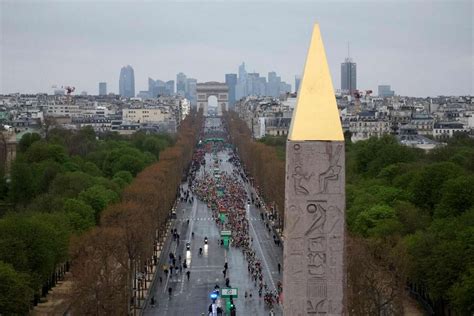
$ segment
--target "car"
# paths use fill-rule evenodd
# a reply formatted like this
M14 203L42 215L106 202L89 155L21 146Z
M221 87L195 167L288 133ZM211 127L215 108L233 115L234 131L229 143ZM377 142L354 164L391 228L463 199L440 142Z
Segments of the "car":
M204 243L207 244L208 243L208 239L206 236L204 239Z
M190 246L191 247L189 242L187 243L186 244L186 250L190 250Z

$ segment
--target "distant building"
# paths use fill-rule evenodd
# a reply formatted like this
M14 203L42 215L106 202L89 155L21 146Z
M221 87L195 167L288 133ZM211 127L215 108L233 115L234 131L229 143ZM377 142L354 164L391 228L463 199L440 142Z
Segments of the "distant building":
M54 95L65 95L65 91L64 89L56 88L54 91Z
M175 91L175 82L174 80L170 80L165 83L166 90L169 94L170 95L174 95Z
M153 98L157 98L159 96L170 96L174 94L174 81L172 80L165 82L161 80L153 80L152 78L148 78L148 93L149 97Z
M185 97L187 90L187 78L185 74L181 72L177 74L176 83L176 88L177 94L182 96Z
M143 90L141 91L139 91L138 95L137 93L137 97L143 99L147 99L151 98L149 91Z
M185 97L190 101L192 105L196 105L197 103L197 97L196 93L197 79L191 78L187 78L186 83L186 92Z
M107 95L107 83L105 82L99 82L99 96L103 96Z
M122 67L120 74L119 83L119 94L124 97L131 98L135 97L135 89L134 72L133 68L129 65Z
M426 113L414 113L412 116L410 124L412 126L417 130L417 134L422 135L433 135L434 118L428 114Z
M123 114L123 121L129 123L136 123L140 124L147 123L156 123L163 122L172 118L172 113L162 108L133 108L129 109L123 109L122 116Z
M267 95L270 96L275 97L279 97L280 93L280 88L281 78L278 76L277 76L276 72L269 72L268 75Z
M467 133L468 131L461 122L438 122L434 123L433 132L433 137L437 139L446 139L450 138L455 134L453 133L465 132Z
M229 107L233 107L234 103L235 105L236 97L236 92L237 78L237 74L226 74L225 77L225 82L229 89Z
M395 92L392 90L390 85L379 85L378 88L378 96L381 97L391 97L395 95Z
M406 124L401 127L399 133L396 137L400 143L406 146L413 147L421 149L428 151L441 145L441 144L435 141L430 139L423 136L418 133L417 127L410 124Z
M295 93L299 94L298 93L299 87L300 86L301 78L300 76L295 76Z
M345 93L352 95L357 88L357 70L356 63L352 62L352 59L348 57L348 58L345 59L345 62L341 63L341 90Z
M236 87L236 100L240 100L242 98L247 96L248 95L247 90L247 72L245 68L245 63L243 63L239 66L238 71L238 81Z

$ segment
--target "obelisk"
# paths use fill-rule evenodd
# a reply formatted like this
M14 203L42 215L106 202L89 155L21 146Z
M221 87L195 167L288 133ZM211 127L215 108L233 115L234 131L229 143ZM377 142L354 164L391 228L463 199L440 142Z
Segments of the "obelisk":
M285 203L283 301L285 316L316 315L345 315L345 309L345 207L345 152L344 139L330 74L319 27L316 23L313 32L298 97L291 124L286 147L286 168Z

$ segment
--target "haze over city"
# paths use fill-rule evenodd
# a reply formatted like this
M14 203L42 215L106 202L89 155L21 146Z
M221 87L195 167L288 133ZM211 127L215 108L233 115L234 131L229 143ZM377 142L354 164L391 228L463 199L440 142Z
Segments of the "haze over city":
M414 96L459 95L473 94L472 64L472 1L366 2L260 2L127 2L53 2L1 1L1 67L0 93L52 93L51 85L74 85L77 92L86 91L90 94L97 94L97 82L107 82L108 91L117 93L120 68L128 63L134 67L136 91L146 90L148 77L176 81L176 74L181 71L200 82L211 81L224 82L224 73L235 73L239 64L244 61L249 72L257 72L264 75L273 70L294 87L294 76L302 74L309 38L314 22L320 23L334 87L340 87L340 65L348 55L346 43L350 42L350 55L357 64L358 86L362 89L376 89L379 84L390 84L397 94Z

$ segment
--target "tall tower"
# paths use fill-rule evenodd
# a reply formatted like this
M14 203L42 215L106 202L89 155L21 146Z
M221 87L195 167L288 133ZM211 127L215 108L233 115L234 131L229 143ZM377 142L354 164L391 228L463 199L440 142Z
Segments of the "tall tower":
M299 88L301 80L301 76L297 76L299 75L295 76L295 93L298 93Z
M341 62L341 90L345 93L352 95L357 88L357 67L355 62L353 62L350 56L350 49L348 43L348 56L342 64Z
M177 74L176 80L176 84L177 88L176 90L177 94L182 96L185 97L187 93L187 78L185 74L181 72Z
M99 96L103 96L107 95L107 83L105 82L99 82Z
M120 74L119 83L119 93L121 96L130 98L135 96L135 89L134 72L133 68L129 65L122 67Z
M228 87L229 91L229 106L232 108L236 100L236 92L237 78L237 74L230 73L225 75L225 82Z
M247 72L245 68L245 64L244 62L239 66L238 71L238 81L236 87L236 93L235 99L238 100L248 95L248 90L247 83L248 79Z

